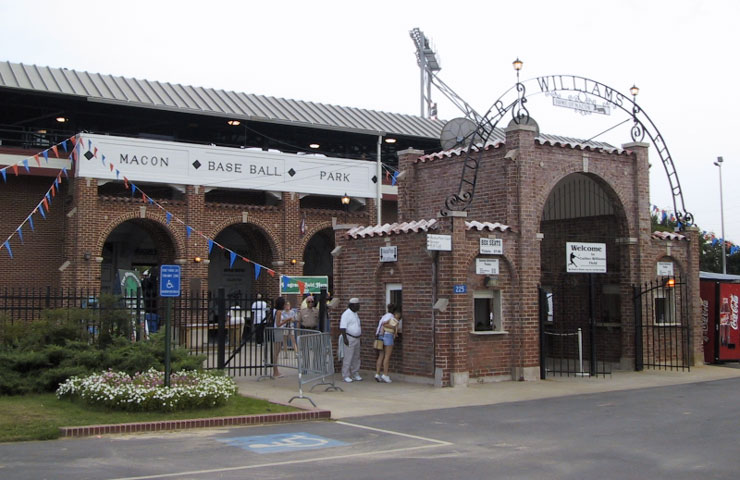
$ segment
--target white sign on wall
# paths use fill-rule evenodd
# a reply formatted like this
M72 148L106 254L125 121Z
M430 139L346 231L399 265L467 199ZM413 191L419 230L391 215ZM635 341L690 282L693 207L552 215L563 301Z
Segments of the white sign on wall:
M486 254L503 255L503 240L495 238L480 238L480 254Z
M566 264L568 273L606 273L607 269L606 254L606 244L600 243L592 243L566 242Z
M427 234L427 250L447 251L452 251L451 240L451 235L447 235Z
M248 148L244 149L87 134L82 134L84 147L76 168L76 176L100 179L121 180L125 176L129 181L203 186L207 187L305 193L338 196L347 195L360 198L375 198L377 186L373 181L376 167L375 162L326 157L322 155L301 155ZM88 141L97 151L97 157L86 158Z
M674 267L672 262L657 262L657 276L674 276Z
M379 247L380 262L397 262L397 246L386 246L384 247Z
M476 274L483 275L499 275L499 259L476 258Z

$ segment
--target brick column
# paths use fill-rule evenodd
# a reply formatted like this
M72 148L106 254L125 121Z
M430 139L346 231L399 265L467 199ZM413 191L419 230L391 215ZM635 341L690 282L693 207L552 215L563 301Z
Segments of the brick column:
M399 171L404 173L397 182L398 190L398 222L417 220L416 202L414 192L418 185L416 181L416 163L419 157L425 153L421 150L407 149L398 152L399 162Z
M690 365L695 366L704 363L701 313L700 281L699 276L700 268L699 263L700 259L699 248L699 231L697 227L688 227L684 233L688 241L685 246L686 250L686 280L688 284L687 292L689 296L688 303L688 316L690 323L690 344L689 361Z
M465 223L467 212L463 211L452 211L447 214L451 217L452 231L452 252L444 252L450 259L449 269L451 274L440 279L438 297L449 299L450 325L450 385L454 387L466 387L469 379L469 352L468 345L470 338L471 323L469 306L470 300L468 295L453 295L453 289L455 284L467 284L467 274L468 266L466 262L465 253L466 234Z
M510 171L510 180L507 187L509 203L506 222L519 234L516 258L516 268L519 274L518 297L515 301L517 314L510 324L513 344L512 380L535 380L539 378L539 342L538 301L537 290L541 277L540 227L541 207L531 200L539 197L541 186L537 184L537 161L535 147L535 139L538 133L538 126L532 121L526 124L518 124L511 122L505 131L507 155L513 161Z
M100 271L101 265L96 259L103 255L101 251L96 250L98 242L98 226L97 219L98 213L97 180L90 178L77 178L71 181L72 202L65 212L66 233L63 248L66 267L61 273L61 287L68 289L100 289Z
M208 262L204 261L208 259L207 241L202 237L194 232L186 239L184 251L182 255L184 258L178 259L182 264L182 289L194 295L208 289ZM201 231L205 230L205 190L200 186L187 185L185 194L186 204L186 224L194 230ZM202 262L195 262L195 257L200 257Z

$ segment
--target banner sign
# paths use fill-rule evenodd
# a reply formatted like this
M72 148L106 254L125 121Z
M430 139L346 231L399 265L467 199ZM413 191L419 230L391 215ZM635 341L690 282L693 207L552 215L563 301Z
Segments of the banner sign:
M76 176L119 181L124 174L129 181L203 186L207 187L305 193L335 196L347 195L360 198L375 198L377 186L373 180L377 167L375 162L328 157L315 154L300 155L249 148L242 149L89 134L85 134L85 139L93 141L97 149L97 156L82 154L76 165Z
M602 243L590 243L566 242L566 261L568 273L607 273L606 248L606 244Z
M305 288L303 293L319 294L322 287L328 289L328 276L290 276L280 275L280 294L301 294L298 281L305 283Z

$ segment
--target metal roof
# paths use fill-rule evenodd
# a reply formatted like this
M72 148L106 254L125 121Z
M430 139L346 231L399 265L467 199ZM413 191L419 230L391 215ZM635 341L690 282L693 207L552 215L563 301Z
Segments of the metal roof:
M238 119L371 134L382 134L429 138L439 138L444 121L423 118L418 116L347 107L222 90L76 71L63 68L43 67L0 61L0 88L6 88L82 97L92 101L147 108L170 110Z

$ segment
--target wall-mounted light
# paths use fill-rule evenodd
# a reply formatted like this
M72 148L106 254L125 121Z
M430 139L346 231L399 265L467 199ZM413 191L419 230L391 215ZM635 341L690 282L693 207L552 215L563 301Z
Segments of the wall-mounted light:
M197 263L201 263L202 259L200 256L195 256L193 259L194 262Z
M89 261L91 258L91 254L88 252L84 252L83 257L83 258L85 261Z
M673 278L669 278L664 281L664 287L667 288L674 288L675 286L675 279Z
M320 144L316 143L312 143L308 146L312 149L316 149L320 148Z
M346 193L341 197L341 201L342 205L346 206L350 204L350 198Z
M636 97L639 93L640 89L634 84L633 85L630 89L630 94L634 96L632 97Z
M291 259L290 263L292 264L290 265L295 265L297 264L297 260L295 259Z
M238 120L234 119L227 121L227 124L231 126L237 126L241 124L242 123Z
M69 119L63 116L59 116L55 118L58 123L65 123L69 121Z
M523 62L517 57L515 61L512 62L512 64L514 68L517 72L521 70L523 66Z

